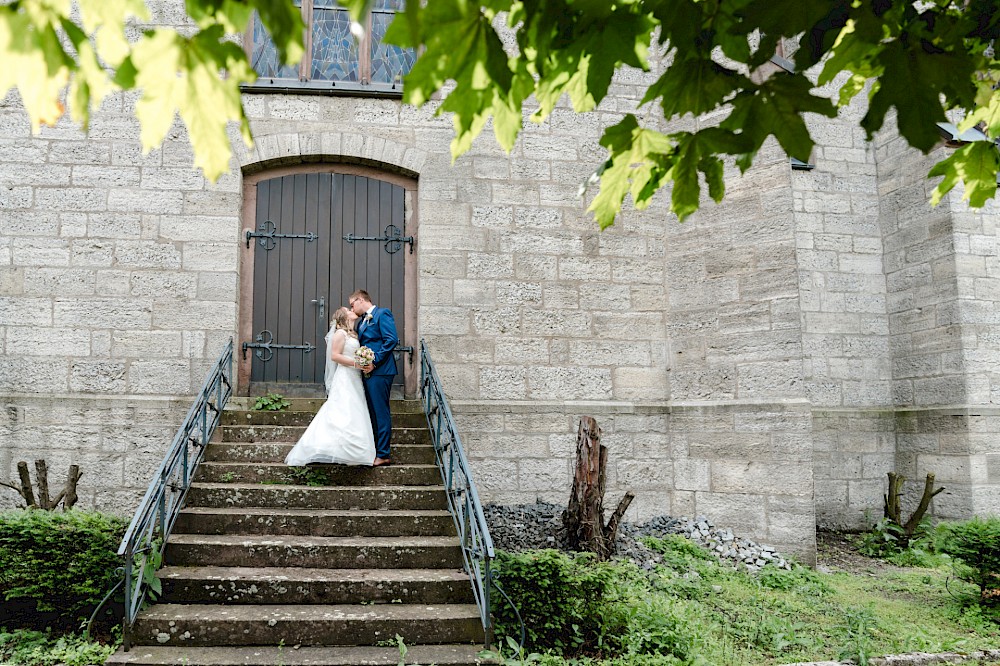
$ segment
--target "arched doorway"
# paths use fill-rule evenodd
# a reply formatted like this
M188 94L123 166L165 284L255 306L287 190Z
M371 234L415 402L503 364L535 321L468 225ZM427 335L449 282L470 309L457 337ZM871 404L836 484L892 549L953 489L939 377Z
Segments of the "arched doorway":
M414 358L415 325L414 180L368 168L335 165L313 166L269 171L245 177L244 206L242 284L240 324L240 390L249 396L276 391L289 396L318 396L323 394L324 338L334 312L357 287L368 290L377 305L392 309L401 341L396 353L398 369L395 394L412 396L417 385Z

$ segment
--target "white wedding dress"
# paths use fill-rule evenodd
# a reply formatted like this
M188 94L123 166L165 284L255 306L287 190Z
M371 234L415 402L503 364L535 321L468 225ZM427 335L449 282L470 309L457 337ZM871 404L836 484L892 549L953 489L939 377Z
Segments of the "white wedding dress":
M330 359L330 353L333 337L338 331L332 330L326 335L327 349L326 384L328 397L303 435L286 457L285 463L290 466L302 466L312 463L330 463L371 466L375 457L375 450L373 430L365 398L360 370L340 365ZM347 336L342 354L351 358L360 345L356 338Z

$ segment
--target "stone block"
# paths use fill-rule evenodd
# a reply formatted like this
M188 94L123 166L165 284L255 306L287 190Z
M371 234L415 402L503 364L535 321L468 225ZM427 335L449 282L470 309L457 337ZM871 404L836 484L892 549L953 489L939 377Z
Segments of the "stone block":
M711 463L711 484L713 492L736 493L756 493L806 496L813 494L813 478L811 466L803 463L794 463L716 460Z
M111 267L115 261L115 246L114 241L107 239L73 239L70 253L70 264L74 266L102 268Z
M535 367L527 376L530 398L535 399L572 400L577 399L608 399L612 391L610 371L608 369L580 367Z
M851 512L880 511L884 502L883 498L886 488L886 481L881 479L874 480L852 480L848 482L848 507Z
M85 301L56 299L54 303L54 322L56 326L119 329L145 329L151 325L151 308L149 304L129 299L94 299Z
M421 305L418 316L421 323L421 332L425 335L464 335L470 332L470 317L468 308Z
M732 528L742 536L756 540L765 540L767 535L766 502L761 494L734 494L714 492L695 492L695 511L688 515L704 515L710 518L717 527L723 528L727 527Z
M113 211L165 214L180 214L184 207L184 194L178 190L160 190L125 188L111 189L107 195L107 209Z
M143 359L156 358L177 358L181 353L181 331L119 331L115 330L112 335L112 355L117 358L139 358Z
M539 304L542 300L542 287L540 283L531 282L498 281L496 284L496 299L499 303L515 305L526 304Z
M526 310L523 315L524 327L536 336L591 337L591 315L585 312L567 311L533 310Z
M49 326L53 324L51 300L46 298L0 297L0 325L13 326Z
M236 245L229 243L202 243L188 242L183 244L182 257L182 265L185 271L207 271L234 272L238 270L239 262L239 253Z
M203 272L197 275L197 289L195 298L202 301L233 301L237 300L239 277L237 273Z
M490 254L468 253L467 275L471 278L479 278L492 279L513 277L514 271L513 256L500 254Z
M104 211L108 209L109 191L105 189L75 188L63 187L53 188L39 187L35 189L34 202L36 207L43 210L74 211Z
M191 370L189 361L185 360L172 359L170 360L135 361L130 364L128 372L128 391L137 394L180 395L192 392Z
M155 304L152 314L152 323L154 327L167 330L185 329L190 330L234 330L236 325L236 303L202 302L162 302Z
M14 237L11 244L11 254L13 264L23 266L39 266L50 267L67 266L70 262L69 242L63 239L30 237L24 238Z
M613 385L613 394L616 399L645 401L646 400L660 401L668 399L669 391L669 377L662 367L649 367L647 368L616 368L612 369Z
M125 392L126 386L126 366L124 362L97 361L89 361L77 360L72 363L70 370L69 386L71 390L78 391L111 394L120 394Z
M580 235L567 232L558 232L553 230L528 233L521 231L502 232L500 236L499 249L502 253L533 255L557 255L561 257L581 257L584 253L584 242Z
M420 273L422 277L426 276L444 278L460 278L466 276L466 260L465 253L452 253L430 252L422 251L421 256Z
M542 295L542 304L545 310L566 310L579 308L580 303L579 298L579 291L574 285L568 284L556 284L554 285L547 285L543 288Z
M620 459L609 462L608 467L608 478L614 478L618 487L636 490L652 490L659 489L664 490L671 489L674 485L674 474L673 465L667 461L659 461L652 463L647 460L637 460Z
M509 228L513 222L513 208L510 206L475 206L472 211L472 225L477 227L494 228Z
M452 282L453 294L453 298L456 305L471 305L476 306L491 305L496 302L494 283L481 280L457 279Z
M160 235L164 240L177 241L190 241L231 243L240 236L240 222L237 216L183 216L163 215L160 219Z
M495 359L497 364L518 364L524 366L535 366L539 364L545 365L549 363L549 342L541 338L528 341L518 337L516 338L498 338L495 343Z
M162 300L178 299L187 300L193 300L197 293L197 275L193 274L162 271L142 271L132 273L129 280L130 288L129 293L133 296Z
M67 391L68 367L69 363L68 359L49 360L34 358L25 358L5 356L0 358L0 390L21 393L32 393L36 394L51 392L58 393Z
M173 243L166 243L143 241L120 240L115 243L115 259L118 267L131 267L141 269L157 268L174 269L181 267L181 255L178 248Z
M47 328L36 326L26 327L12 326L7 329L5 353L10 355L27 356L87 356L90 352L90 331L79 329Z
M690 491L711 491L711 463L705 460L685 459L678 459L673 462L674 489Z
M515 219L515 225L518 227L524 227L534 229L549 229L558 228L563 225L563 212L557 208L549 208L518 206L516 210Z
M480 368L480 398L491 400L503 399L510 400L521 400L525 398L527 393L525 379L527 372L526 368L517 366L495 366Z
M572 478L570 461L566 459L541 459L537 460L520 460L518 464L518 475L517 479L518 487L522 492L545 491L552 491L562 496L568 496Z

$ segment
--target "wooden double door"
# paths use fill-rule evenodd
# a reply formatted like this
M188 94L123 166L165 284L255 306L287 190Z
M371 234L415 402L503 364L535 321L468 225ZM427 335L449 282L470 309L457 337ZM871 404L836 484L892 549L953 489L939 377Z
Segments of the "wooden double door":
M300 173L257 181L253 228L245 231L245 242L253 257L253 299L250 331L242 342L244 359L250 358L249 389L251 395L273 390L289 395L314 395L323 393L325 362L325 337L337 308L347 305L348 296L357 288L368 290L375 304L392 309L400 339L397 355L397 384L402 385L408 361L405 304L405 257L412 252L413 239L404 235L404 187L378 178L338 173Z

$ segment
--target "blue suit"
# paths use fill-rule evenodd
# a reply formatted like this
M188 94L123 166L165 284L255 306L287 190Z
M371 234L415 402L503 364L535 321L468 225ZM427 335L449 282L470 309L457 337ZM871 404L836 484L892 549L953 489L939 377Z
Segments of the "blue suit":
M361 345L369 347L374 353L374 368L368 377L364 378L365 395L375 435L376 456L384 459L390 457L390 447L392 427L389 403L391 385L397 372L393 351L399 340L392 314L389 309L376 307L371 311L371 320L366 316L358 321L358 337Z

